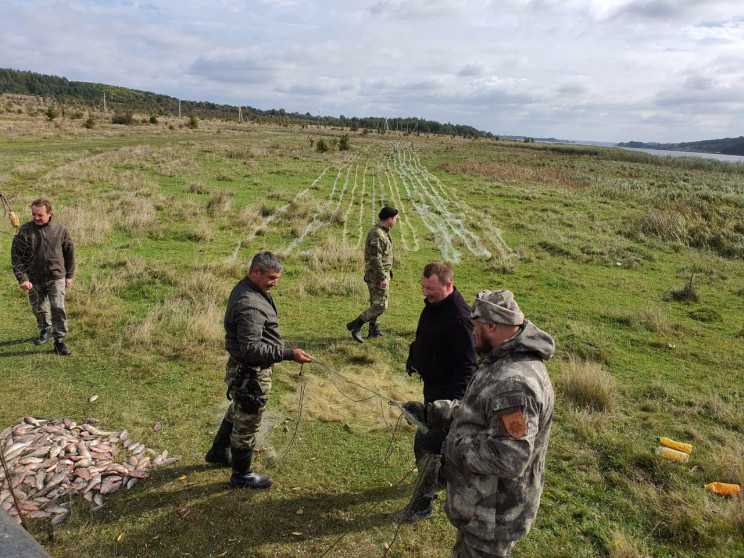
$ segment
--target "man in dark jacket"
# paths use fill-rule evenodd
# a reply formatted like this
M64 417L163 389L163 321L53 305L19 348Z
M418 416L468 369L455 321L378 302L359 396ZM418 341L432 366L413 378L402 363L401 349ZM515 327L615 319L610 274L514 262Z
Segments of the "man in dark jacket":
M75 268L73 244L66 227L52 219L53 214L51 204L48 199L40 198L31 203L32 221L21 226L12 243L11 255L13 270L21 289L28 292L30 302L37 321L39 336L34 342L39 345L46 343L50 337L54 337L54 348L57 354L65 356L70 354L71 350L62 342L68 333L67 317L65 306L65 291L71 286Z
M270 395L273 364L286 360L292 360L299 363L309 363L313 359L302 350L287 348L280 334L277 319L277 311L270 293L281 275L283 267L278 258L270 252L262 252L253 257L248 275L235 286L230 295L224 321L225 332L225 347L229 355L226 370L225 382L228 387L227 397L231 402L211 447L205 457L207 462L227 466L232 465L231 488L269 488L273 482L271 478L251 471L251 464L256 435L259 430L264 409Z
M470 317L470 308L453 284L453 270L446 262L432 262L425 267L420 280L425 304L418 323L415 340L410 346L406 369L410 374L418 373L423 381L424 404L412 401L406 405L421 418L426 419L425 409L437 400L456 400L461 398L477 367L477 362L474 348L473 327ZM425 433L418 429L414 442L414 452L421 476L416 484L418 489L409 508L398 519L411 523L431 516L438 474L438 459L435 467L422 467L422 459L427 455L421 445Z

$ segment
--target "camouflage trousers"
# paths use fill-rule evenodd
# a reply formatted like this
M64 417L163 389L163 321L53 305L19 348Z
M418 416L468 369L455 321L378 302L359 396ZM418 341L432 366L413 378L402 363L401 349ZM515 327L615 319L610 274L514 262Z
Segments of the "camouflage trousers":
M433 500L439 484L439 474L441 462L440 456L434 456L423 449L423 440L425 435L418 428L414 440L414 453L417 466L419 473L415 484L416 488L416 492L413 498L420 499Z
M53 328L53 336L55 340L62 340L68 333L67 317L65 306L65 278L42 281L33 281L33 287L28 293L30 303L37 320L37 324L40 331L49 328Z
M231 446L235 449L246 450L251 449L255 446L257 433L260 429L263 413L271 391L272 383L272 368L265 368L257 371L249 370L238 385L233 385L233 381L236 377L237 362L229 358L226 368L226 383L233 388L227 391L231 401L224 418L233 424L232 431L230 438Z
M373 282L368 282L367 284L369 293L370 307L361 314L360 314L358 319L371 324L377 324L381 315L385 312L388 306L389 291L389 287L383 288L379 287L379 283Z
M453 550L452 558L509 558L516 541L485 541L477 539L458 529L456 540Z

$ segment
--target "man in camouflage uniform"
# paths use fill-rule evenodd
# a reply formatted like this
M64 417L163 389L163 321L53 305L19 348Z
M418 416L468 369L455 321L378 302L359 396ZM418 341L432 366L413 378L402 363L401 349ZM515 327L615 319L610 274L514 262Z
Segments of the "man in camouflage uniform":
M449 407L453 417L448 433L431 429L423 445L428 451L444 454L443 473L447 483L446 515L458 531L452 558L508 557L515 543L529 532L536 516L544 484L545 461L554 407L554 392L543 361L551 358L555 349L553 339L524 318L510 290L481 291L471 309L477 351L481 356L480 364L460 403Z
M393 254L393 247L390 231L398 221L398 210L391 207L386 206L378 213L379 223L373 226L366 237L365 250L365 272L364 279L368 286L370 302L370 307L346 326L355 341L363 343L361 329L364 324L369 322L368 340L384 335L379 329L379 317L387 310L389 294L389 283L392 278Z
M72 240L66 227L52 219L53 212L49 199L39 198L31 203L32 220L21 227L13 240L11 254L13 270L21 289L27 292L40 331L39 336L34 342L38 345L45 344L53 335L55 353L66 356L72 352L63 342L68 333L67 316L65 306L66 289L71 286L75 268L74 251Z
M259 429L264 409L270 395L273 364L287 359L300 363L312 362L312 358L300 349L286 348L279 331L276 308L270 293L281 275L283 267L278 258L270 252L263 252L255 255L251 263L249 274L235 286L230 295L224 321L226 333L225 344L229 357L226 367L225 383L228 387L227 396L231 401L222 423L205 458L206 462L227 466L232 465L231 488L269 488L273 482L271 478L251 471L251 463L257 433Z

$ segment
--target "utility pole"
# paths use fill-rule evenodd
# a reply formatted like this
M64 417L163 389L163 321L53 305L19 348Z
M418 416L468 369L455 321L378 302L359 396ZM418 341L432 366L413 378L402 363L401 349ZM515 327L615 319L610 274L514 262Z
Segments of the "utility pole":
M178 116L180 119L181 115L181 101L179 98L178 105Z
M238 121L242 123L243 122L242 107L239 106L239 110Z
M106 99L106 95L104 90L103 97L103 112L106 113L107 113Z

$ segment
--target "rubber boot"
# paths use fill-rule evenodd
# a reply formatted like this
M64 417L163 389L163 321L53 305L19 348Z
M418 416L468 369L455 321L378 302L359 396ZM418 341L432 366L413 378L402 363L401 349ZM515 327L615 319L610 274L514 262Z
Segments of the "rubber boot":
M208 463L227 467L231 466L230 451L230 437L232 430L232 423L223 418L223 420L214 438L212 446L206 454L204 459Z
M346 324L347 329L351 332L352 338L359 343L363 343L364 341L362 336L361 329L365 322L359 318L356 318L355 320Z
M374 324L370 323L369 328L368 339L373 339L378 337L382 337L386 334L379 330L379 324Z
M230 487L235 488L266 489L272 486L273 482L270 477L261 475L252 471L250 467L253 453L253 449L237 449L233 447L231 450L232 454L232 475L230 481Z

